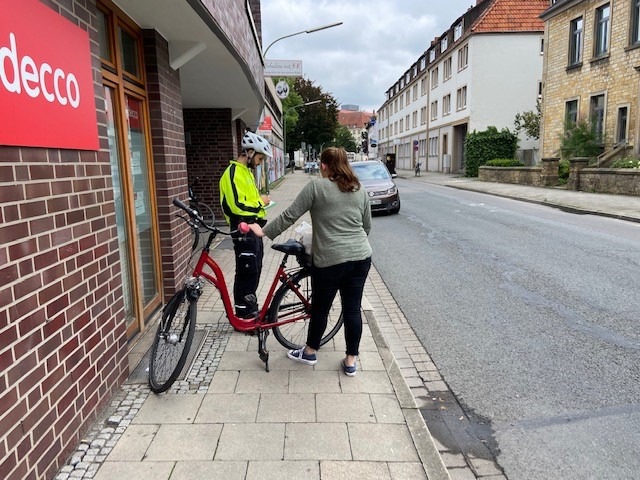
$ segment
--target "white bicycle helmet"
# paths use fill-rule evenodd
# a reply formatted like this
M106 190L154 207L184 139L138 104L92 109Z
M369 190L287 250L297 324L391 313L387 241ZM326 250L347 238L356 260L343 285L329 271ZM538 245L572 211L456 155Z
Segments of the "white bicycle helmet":
M242 139L241 145L243 149L251 149L255 150L255 152L264 154L268 157L273 157L272 152L271 146L267 140L260 136L249 131L247 131Z

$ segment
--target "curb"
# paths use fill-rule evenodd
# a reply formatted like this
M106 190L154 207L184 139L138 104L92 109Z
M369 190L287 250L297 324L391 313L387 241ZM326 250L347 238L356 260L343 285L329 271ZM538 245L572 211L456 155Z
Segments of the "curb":
M365 297L362 308L378 350L388 374L397 397L408 428L425 472L429 480L450 480L450 476L442 458L434 442L431 434L419 410L413 395L387 342L381 330L371 307Z

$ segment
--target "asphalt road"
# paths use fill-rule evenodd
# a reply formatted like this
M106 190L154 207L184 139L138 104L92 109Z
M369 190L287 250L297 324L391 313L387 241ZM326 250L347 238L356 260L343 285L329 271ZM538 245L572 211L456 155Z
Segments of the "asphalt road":
M577 215L542 206L398 178L402 203L400 215L375 217L371 237L375 266L464 410L489 420L498 450L497 460L509 479L640 479L640 224L588 215Z

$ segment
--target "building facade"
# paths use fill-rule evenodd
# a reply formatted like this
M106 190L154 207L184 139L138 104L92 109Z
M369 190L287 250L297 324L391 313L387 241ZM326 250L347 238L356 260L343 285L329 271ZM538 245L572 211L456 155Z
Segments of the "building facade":
M638 155L639 115L638 107L640 59L640 0L586 1L557 0L540 16L545 22L545 36L544 89L541 130L542 152L545 157L559 156L560 141L565 129L566 122L573 123L582 120L589 122L600 141L604 155L628 148Z
M128 374L127 349L156 317L163 302L181 283L190 249L189 228L174 215L173 198L187 199L187 185L199 176L198 196L218 212L217 181L230 159L238 155L240 139L246 128L256 129L265 101L260 25L260 2L204 2L197 0L25 0L6 2L0 20L0 330L0 479L50 478Z
M456 172L464 170L464 140L468 132L485 130L490 126L513 129L516 113L534 110L542 91L543 43L544 24L538 17L548 6L548 0L479 0L476 4L456 20L447 31L433 41L427 52L429 86L428 101L428 154L427 169L431 171ZM519 138L519 153L526 163L533 164L537 159L538 142L521 134Z
M428 87L426 56L424 52L420 57L398 80L386 93L386 102L379 108L378 129L379 134L378 145L378 155L382 160L393 159L396 168L405 169L412 169L417 162L423 162L423 167L426 159L426 132L427 120L426 111Z

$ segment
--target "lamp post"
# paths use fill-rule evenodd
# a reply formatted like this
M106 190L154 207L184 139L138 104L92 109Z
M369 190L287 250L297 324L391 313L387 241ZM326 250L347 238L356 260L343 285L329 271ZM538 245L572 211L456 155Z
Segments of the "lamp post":
M310 105L321 103L321 100L316 100L308 102L302 104L296 105L289 108L284 112L283 119L283 145L285 156L288 160L288 152L286 146L286 122L287 114L297 108ZM295 164L294 167L295 170ZM295 158L294 161L295 163Z
M286 38L306 33L312 33L326 29L335 27L340 25L344 22L337 22L330 24L321 26L310 29L297 32L287 35L280 37L275 40L265 49L263 54L263 58L266 58L267 53L270 48L277 42Z

